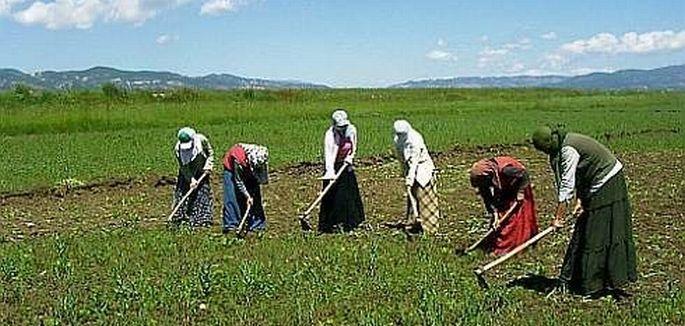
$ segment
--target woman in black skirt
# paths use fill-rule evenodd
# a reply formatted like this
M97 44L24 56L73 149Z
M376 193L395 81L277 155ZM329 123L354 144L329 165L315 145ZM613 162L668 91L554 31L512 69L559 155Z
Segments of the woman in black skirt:
M364 210L353 166L353 161L357 147L357 132L355 126L350 123L345 110L336 110L332 116L332 125L326 132L324 138L325 174L322 178L324 188L331 182L336 182L322 200L319 216L318 230L322 233L330 233L340 230L347 232L351 231L364 221ZM336 180L334 180L337 172L345 165L345 169Z
M533 142L535 147L549 155L551 166L554 172L558 191L558 206L553 224L558 227L563 226L567 207L575 195L577 199L573 215L577 217L572 238L568 246L559 278L571 292L583 295L595 295L610 290L617 290L628 283L636 281L636 255L631 226L631 210L621 162L604 146L592 138L577 133L567 133L562 130L541 127L533 135Z

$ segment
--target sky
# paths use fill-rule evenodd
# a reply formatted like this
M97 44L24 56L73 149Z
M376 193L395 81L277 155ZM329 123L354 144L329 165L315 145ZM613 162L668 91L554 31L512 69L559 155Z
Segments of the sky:
M556 0L539 1L437 0L396 1L382 0L90 0L0 0L0 67L17 69L30 73L46 70L83 70L97 65L129 70L164 70L195 76L216 73L227 73L249 77L310 81L337 87L379 87L414 79L466 76L539 75L553 74L574 75L597 71L612 71L631 68L646 69L685 63L685 0L642 1Z

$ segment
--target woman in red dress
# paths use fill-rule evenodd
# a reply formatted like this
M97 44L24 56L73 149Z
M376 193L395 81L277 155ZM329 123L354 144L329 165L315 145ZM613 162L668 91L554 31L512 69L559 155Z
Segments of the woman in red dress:
M493 157L495 158L481 160L474 164L470 172L470 182L484 202L487 217L491 218L491 226L495 231L491 237L484 242L484 249L497 255L505 254L534 236L538 231L534 198L527 171L521 163L512 157L505 156Z

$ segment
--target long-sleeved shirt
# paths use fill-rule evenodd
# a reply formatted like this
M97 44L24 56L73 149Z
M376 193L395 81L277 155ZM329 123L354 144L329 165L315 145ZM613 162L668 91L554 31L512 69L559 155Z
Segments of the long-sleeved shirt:
M558 195L558 202L568 202L573 198L576 185L576 173L581 156L575 148L571 146L565 146L561 148L561 173ZM616 160L611 170L602 178L593 182L590 186L589 193L596 193L605 183L619 172L620 172L623 166L619 160Z
M198 133L192 137L193 146L190 150L192 151L192 158L185 163L181 156L180 142L177 142L174 149L177 160L179 164L179 174L187 180L201 176L203 171L210 171L213 169L214 161L214 151L208 139L203 135Z
M357 146L357 131L355 126L350 124L346 128L344 134L336 131L334 127L331 127L325 132L324 139L325 179L331 179L336 175L335 166L335 162L349 161L353 160L356 154Z
M413 129L407 132L406 136L395 136L394 141L398 158L404 163L402 164L405 177L405 185L412 186L416 181L423 187L429 184L432 179L435 168L434 164L430 156L422 135Z
M244 178L253 178L251 166L250 168L245 149L239 144L229 149L224 156L223 161L224 168L229 171L233 172L234 179L236 188L246 197L251 197L244 182Z

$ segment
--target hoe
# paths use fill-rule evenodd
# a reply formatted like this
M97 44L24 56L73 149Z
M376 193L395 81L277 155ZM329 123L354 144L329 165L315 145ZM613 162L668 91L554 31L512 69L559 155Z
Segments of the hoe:
M251 205L247 205L245 212L238 227L236 231L236 235L238 238L242 238L246 235L247 231L246 228L246 224L247 218L251 208Z
M343 172L349 165L349 163L344 163L338 171L335 176L321 192L318 196L305 212L299 215L300 226L303 231L309 231L313 229L309 221L309 217L311 213L317 205L321 202L323 198L333 186Z
M207 177L208 173L204 173L197 181L196 185L190 188L186 194L181 198L174 208L169 216L168 215L167 221L171 221L173 217L189 197L197 188L203 180Z
M454 251L457 256L461 256L465 255L479 247L485 241L502 228L503 222L507 220L511 215L518 205L518 202L511 207L499 221L496 226L490 228L488 232L477 241L473 244L467 248L463 249L459 248Z
M474 270L474 273L477 278L478 282L481 287L486 289L489 288L486 280L483 275L484 273L498 265L505 262L517 254L533 244L537 242L557 229L555 226L551 226L546 229L524 243L515 248L508 253L489 263Z

